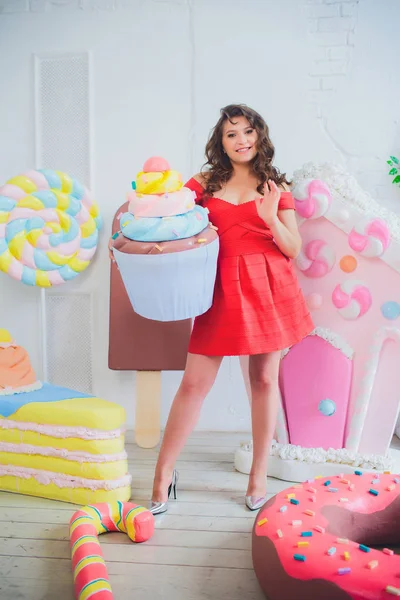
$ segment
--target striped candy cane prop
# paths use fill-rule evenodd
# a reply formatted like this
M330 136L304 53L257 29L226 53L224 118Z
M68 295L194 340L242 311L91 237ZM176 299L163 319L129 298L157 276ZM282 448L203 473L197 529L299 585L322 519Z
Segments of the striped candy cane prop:
M113 503L101 503L84 507L73 514L70 523L70 541L75 594L76 600L112 600L113 596L98 536L103 533L120 531L126 533L133 542L144 542L151 538L154 531L154 518L150 511L143 507L134 504L117 501Z

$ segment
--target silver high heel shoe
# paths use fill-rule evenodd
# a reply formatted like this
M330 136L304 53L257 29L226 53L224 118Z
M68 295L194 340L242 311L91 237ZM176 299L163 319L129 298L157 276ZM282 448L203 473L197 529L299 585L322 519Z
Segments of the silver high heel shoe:
M168 491L168 500L165 502L158 502L152 501L150 502L149 511L154 515L155 515L167 512L168 508L168 501L170 497L172 490L174 494L174 498L176 501L177 496L176 492L176 488L179 477L178 472L174 469L172 476L172 480L169 486Z
M262 507L265 503L267 499L267 496L261 497L251 496L247 496L246 495L245 500L246 505L249 510L254 511L261 509Z

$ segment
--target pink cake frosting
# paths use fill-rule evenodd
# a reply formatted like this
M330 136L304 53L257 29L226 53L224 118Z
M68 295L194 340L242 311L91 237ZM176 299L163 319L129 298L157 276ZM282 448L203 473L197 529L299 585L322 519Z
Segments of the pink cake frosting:
M22 431L30 431L57 438L77 438L85 440L102 440L117 439L124 434L125 430L121 428L107 431L94 429L90 429L85 427L81 427L46 425L35 423L22 422L5 419L0 418L0 429L16 429Z
M0 465L0 476L10 476L27 479L34 477L39 484L45 485L54 484L60 488L85 488L93 490L113 490L130 485L132 479L130 475L126 475L118 479L108 480L104 480L90 479L42 470L16 466Z
M6 330L0 330L0 395L9 395L37 390L42 387L42 383L37 380L35 373L31 365L29 356L26 350L14 342L9 334Z
M95 454L87 452L75 451L71 451L64 449L49 447L41 447L23 443L19 444L0 442L0 452L12 453L16 453L45 456L59 458L66 460L73 461L81 463L85 462L96 463L103 463L126 460L128 455L125 451L112 454Z
M368 541L377 545L396 541L398 532L395 518L400 487L400 479L390 474L376 475L357 471L352 475L341 475L328 478L318 478L303 484L298 484L279 493L268 502L260 512L256 520L253 533L253 559L258 577L268 597L275 598L289 598L288 591L284 586L298 586L296 597L303 598L306 588L309 594L316 592L322 582L330 582L326 588L323 597L358 600L371 600L388 598L400 595L400 558L387 549L382 552L364 545ZM269 569L275 568L280 571L279 590L270 586L276 585L277 578L273 577L268 580ZM264 577L261 569L262 561L270 567ZM357 542L350 539L352 532ZM266 538L264 546L261 540Z
M183 187L178 191L161 194L137 194L134 190L126 195L129 202L128 211L138 217L168 217L186 213L194 209L196 194L188 188Z

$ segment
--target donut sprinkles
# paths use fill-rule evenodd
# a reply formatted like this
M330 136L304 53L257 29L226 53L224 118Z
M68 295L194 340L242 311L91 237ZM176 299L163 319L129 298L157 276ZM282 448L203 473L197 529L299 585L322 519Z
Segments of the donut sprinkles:
M387 547L380 551L370 546L397 544L400 538L400 528L397 524L400 511L400 478L387 473L381 474L364 473L358 470L351 474L317 478L302 484L297 484L271 498L257 516L253 531L253 563L260 584L269 600L290 599L297 600L309 598L336 600L388 599L400 596L400 557Z

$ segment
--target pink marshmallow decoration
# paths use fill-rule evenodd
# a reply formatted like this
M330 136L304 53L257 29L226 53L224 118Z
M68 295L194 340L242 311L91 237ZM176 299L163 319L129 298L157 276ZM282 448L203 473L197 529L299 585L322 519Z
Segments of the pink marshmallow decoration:
M64 283L64 279L61 276L58 270L48 271L48 278L52 285L59 285L63 283Z
M362 282L354 280L346 280L346 281L336 286L332 294L332 301L334 305L338 310L339 314L344 318L348 320L354 320L364 315L369 309L372 303L372 297L368 287L363 284Z
M310 293L306 298L307 305L310 310L317 310L321 308L323 303L323 299L321 294L315 293Z
M85 223L89 220L90 216L88 209L84 206L82 206L80 211L74 217L77 222L81 225Z
M47 180L44 175L40 172L35 170L30 170L26 172L25 171L24 176L33 181L38 188L38 189L42 189L46 190L50 189L50 187Z
M295 202L295 207L298 214L305 219L316 219L326 214L331 204L332 198L329 188L323 180L313 179L305 179L296 185L293 191L293 195Z
M23 198L27 195L22 188L19 188L19 187L12 184L6 184L0 187L0 195L6 196L12 199L17 201L22 199Z
M90 261L93 257L95 253L96 249L94 248L89 249L81 248L80 248L77 256L80 260L85 261Z
M22 264L31 268L35 270L36 269L36 265L34 259L34 248L29 244L24 244L23 250L22 253ZM22 270L21 268L21 272L22 274Z
M371 219L366 218L361 220L354 226L349 235L348 240L350 246L353 250L366 257L372 258L382 256L388 247L390 242L390 232L386 223L382 219L376 218Z
M8 273L14 278L19 281L22 279L23 265L14 258L13 258L10 264L8 269Z
M298 268L308 277L315 278L319 278L324 276L331 271L336 261L336 255L334 249L323 240L319 239L315 239L307 243L304 249L300 253L296 261Z

